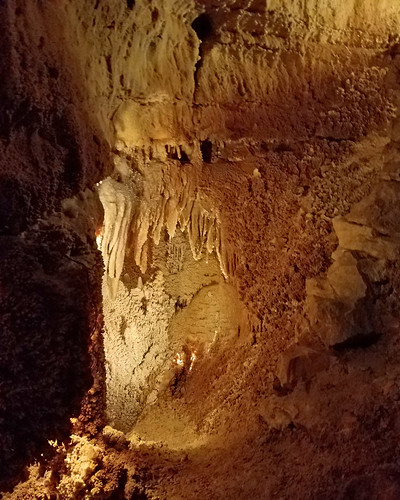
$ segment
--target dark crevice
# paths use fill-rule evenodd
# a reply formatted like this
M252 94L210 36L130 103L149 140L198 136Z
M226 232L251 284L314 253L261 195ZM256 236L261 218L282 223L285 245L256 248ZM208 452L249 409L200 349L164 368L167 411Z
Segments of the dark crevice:
M155 23L156 23L159 18L159 12L157 8L154 8L152 12L152 22Z
M178 160L182 165L185 164L190 163L190 159L188 155L183 149L181 146L181 151L179 156L177 150L172 150L168 151L167 147L166 149L168 159Z
M175 303L175 312L177 312L180 310L184 309L188 304L186 299L182 299L179 297L178 297Z
M210 38L213 33L213 28L212 24L211 19L205 12L195 19L191 25L197 36L200 41L199 50L199 58L195 66L194 74L195 94L198 87L198 74L201 67L203 63L204 51L203 42Z
M135 0L127 0L127 8L130 10L132 10L135 5Z
M109 55L105 57L106 61L107 69L109 74L112 74L112 70L111 55L110 57Z
M209 163L213 162L212 161L213 149L212 143L210 140L206 139L207 140L202 141L200 145L201 152L202 156L204 162Z
M203 13L195 19L191 25L197 36L202 43L204 41L212 35L213 29L210 17L205 13Z
M278 153L283 152L291 152L293 151L293 147L292 147L288 144L281 143L274 147L273 151Z
M352 337L348 339L343 342L333 345L333 349L340 352L349 349L363 349L368 348L377 343L381 337L381 334L374 332L366 334L359 334Z
M350 141L354 142L358 139L350 137L346 138L339 138L331 136L316 135L315 137L318 139L323 140L334 143L341 143L346 141Z
M195 93L196 95L196 91L199 85L198 74L203 62L201 44L199 50L200 57L195 66L194 75L195 91Z

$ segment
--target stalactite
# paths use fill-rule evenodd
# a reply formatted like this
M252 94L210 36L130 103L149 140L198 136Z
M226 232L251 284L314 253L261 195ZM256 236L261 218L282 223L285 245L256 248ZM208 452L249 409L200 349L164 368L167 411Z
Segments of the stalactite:
M142 251L148 237L150 225L150 219L148 210L144 210L139 212L139 214L136 218L135 222L132 229L134 236L133 252L134 254L135 262L140 268L142 261Z
M166 204L165 211L165 223L169 236L171 239L174 237L176 229L178 222L178 206L179 200L174 197L173 198L169 198Z
M131 222L134 202L135 197L133 192L125 185L107 177L99 186L99 196L104 208L104 218L103 239L101 244L101 248L106 272L106 276L110 279L109 283L112 294L116 293L114 279L117 283L123 268L128 231Z
M124 182L118 182L110 178L103 181L99 188L99 195L105 211L103 242L101 246L110 290L115 295L124 263L127 242L129 233L130 248L136 264L143 274L147 271L150 240L158 246L163 228L166 227L170 240L174 237L177 227L187 234L193 258L198 261L207 253L211 254L215 251L220 263L222 273L227 278L236 268L226 250L220 221L215 210L207 204L207 198L201 198L195 187L195 174L170 163L155 163L152 170L140 175L140 189L134 188L129 175L124 176ZM164 150L181 154L180 149L167 143Z

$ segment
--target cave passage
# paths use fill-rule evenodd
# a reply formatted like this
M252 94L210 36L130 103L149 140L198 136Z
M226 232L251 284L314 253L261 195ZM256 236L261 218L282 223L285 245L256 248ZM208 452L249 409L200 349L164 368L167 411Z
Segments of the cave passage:
M198 499L337 500L388 500L400 498L400 389L399 385L400 331L400 8L394 1L235 0L62 0L48 3L7 0L0 3L0 397L0 496L8 500Z

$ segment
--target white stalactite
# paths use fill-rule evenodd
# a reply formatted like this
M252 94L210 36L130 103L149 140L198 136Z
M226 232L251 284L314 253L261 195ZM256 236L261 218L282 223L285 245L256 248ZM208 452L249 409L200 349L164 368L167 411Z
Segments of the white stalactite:
M230 260L225 249L221 229L221 223L215 211L203 200L199 196L190 177L185 171L175 170L169 165L158 165L149 176L141 179L143 190L140 194L129 183L129 177L125 177L125 183L116 181L110 178L105 179L99 186L99 196L105 212L102 244L101 248L109 284L111 295L115 295L123 268L129 232L131 232L131 249L136 265L140 267L142 274L146 272L148 264L148 253L150 241L159 244L163 228L166 227L170 240L174 237L177 227L187 233L194 260L200 260L205 252L211 253L216 252L224 276L228 277L228 271L235 266L229 265Z
M134 198L133 192L125 185L107 177L99 186L99 194L100 200L104 208L104 220L103 237L101 249L107 276L111 279L110 284L113 288L113 283L118 281L122 272L124 261L128 232L132 217ZM112 290L113 294L116 291Z

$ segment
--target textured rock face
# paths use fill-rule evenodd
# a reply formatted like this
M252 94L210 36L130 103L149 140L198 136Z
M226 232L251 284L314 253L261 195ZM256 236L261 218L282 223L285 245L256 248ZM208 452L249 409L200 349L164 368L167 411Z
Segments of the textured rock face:
M396 466L368 475L378 464L398 462L397 386L399 271L399 112L399 8L390 0L317 1L107 0L62 0L55 5L9 0L0 6L3 29L0 92L0 255L2 351L0 355L1 395L0 438L5 442L1 465L5 481L44 449L40 444L69 432L70 416L76 434L97 432L104 409L110 424L129 433L130 444L114 429L52 447L53 462L32 469L29 481L18 486L11 498L58 495L62 498L133 498L141 496L164 498L337 498L384 477L388 490L398 488ZM94 241L97 232L104 270ZM102 291L104 326L99 315Z
M354 139L379 121L385 111L385 97L382 93L382 83L386 75L385 63L376 58L376 50L387 46L388 36L396 32L398 20L397 8L389 3L377 5L373 2L353 2L336 8L324 3L283 3L220 2L216 4L166 1L139 2L131 9L119 4L90 2L78 7L72 2L65 5L71 23L69 33L72 50L80 48L79 66L87 83L88 90L101 105L97 113L107 130L110 126L110 117L117 137L129 145L143 146L152 143L179 145L194 139L207 139L221 141L248 137L260 140L307 140L316 136L341 139ZM367 117L365 112L371 104L375 109L374 116Z
M322 3L298 5L229 2L204 4L158 1L110 12L110 5L95 4L92 30L83 23L88 7L77 11L71 5L68 13L87 50L81 59L88 81L103 81L101 96L107 99L102 114L114 148L116 190L131 189L130 203L136 203L135 211L121 216L127 201L113 217L124 235L113 248L102 247L106 264L118 262L118 272L113 268L107 279L113 279L110 297L117 293L125 259L125 280L148 278L158 266L152 256L165 228L173 245L176 229L186 233L195 260L215 251L223 276L235 283L252 319L244 330L251 331L270 321L271 314L293 313L305 297L304 281L326 269L332 249L331 217L340 245L349 252L338 257L328 271L329 291L310 287L306 310L312 327L327 345L336 345L362 333L370 334L373 324L364 314L367 285L351 252L366 250L392 260L397 253L396 238L376 238L368 227L345 226L341 219L354 203L367 196L382 167L378 158L387 144L383 137L396 108L394 70L387 48L389 36L398 24L398 12L389 3L377 11L374 3L355 3L338 10ZM138 397L133 374L143 368L147 375L138 385L145 394L166 359L154 342L154 334L139 325L153 321L147 316L141 320L127 319L121 309L119 320L106 320L105 355L109 360L108 383L111 414L131 413ZM126 342L118 327L135 331L140 352L120 363L115 355ZM159 288L158 318L170 319L180 294L163 296L166 283ZM374 159L356 163L362 148L374 148ZM363 20L375 15L377 23L360 33ZM108 209L105 200L105 239L110 242ZM106 29L109 35L106 43L96 35ZM166 325L158 336L167 346ZM110 181L106 180L100 189L100 198ZM126 298L116 296L115 301L125 303Z
M80 401L91 384L89 345L89 333L94 327L95 313L100 297L93 286L101 278L92 270L95 259L92 231L102 213L92 191L86 191L106 169L107 159L105 144L95 123L96 117L89 117L84 105L84 96L74 78L72 60L69 54L61 49L64 20L60 8L45 7L39 2L11 2L2 2L0 9L1 40L0 85L0 309L0 400L0 441L1 445L0 470L1 482L12 479L33 456L40 456L49 440L69 433L69 417L79 413Z

